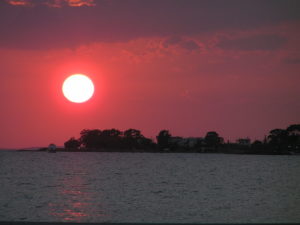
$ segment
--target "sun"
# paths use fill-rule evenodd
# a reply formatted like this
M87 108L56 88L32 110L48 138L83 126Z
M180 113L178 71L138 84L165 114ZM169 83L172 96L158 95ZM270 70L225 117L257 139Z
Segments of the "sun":
M62 86L62 91L65 97L70 101L76 103L82 103L87 101L93 96L94 90L94 85L92 81L88 76L81 74L76 74L69 76L64 82Z

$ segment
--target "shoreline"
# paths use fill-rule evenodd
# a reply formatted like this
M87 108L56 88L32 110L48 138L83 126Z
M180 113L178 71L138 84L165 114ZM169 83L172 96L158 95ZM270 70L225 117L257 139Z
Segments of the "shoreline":
M58 148L55 153L64 152L79 152L77 153L85 152L106 153L165 153L169 154L176 153L184 153L189 154L193 153L202 154L224 154L245 155L300 155L300 153L291 152L281 153L269 153L263 152L259 153L243 152L245 150L227 149L225 150L223 149L219 151L203 152L195 150L190 150L164 151L155 149L147 150L142 150L138 149L134 150L126 149L122 150L118 149L95 149L91 150L83 149L72 149ZM6 150L7 151L28 152L45 152L49 153L47 148L41 148L39 149L33 149L35 150L26 149Z

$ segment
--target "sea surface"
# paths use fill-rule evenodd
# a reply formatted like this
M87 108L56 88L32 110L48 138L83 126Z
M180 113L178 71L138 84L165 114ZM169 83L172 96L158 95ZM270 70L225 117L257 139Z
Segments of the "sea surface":
M0 151L0 221L21 221L100 222L191 223L245 223L300 222L300 156L212 154L182 153L73 153L61 152L57 153L35 152Z

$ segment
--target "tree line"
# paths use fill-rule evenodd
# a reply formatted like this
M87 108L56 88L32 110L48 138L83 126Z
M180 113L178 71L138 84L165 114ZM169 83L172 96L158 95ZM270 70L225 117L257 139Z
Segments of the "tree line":
M300 124L293 124L284 129L272 129L263 141L258 140L252 141L248 138L241 138L233 143L228 141L224 143L224 139L215 131L210 131L206 133L205 137L187 138L176 136L172 136L169 130L161 130L156 137L156 142L153 140L144 136L139 129L128 129L124 131L121 131L117 129L107 129L103 130L97 129L85 129L80 132L80 137L76 139L73 137L66 141L64 145L66 151L103 151L107 152L111 151L126 152L130 151L143 152L188 152L225 153L268 154L295 154L300 153Z

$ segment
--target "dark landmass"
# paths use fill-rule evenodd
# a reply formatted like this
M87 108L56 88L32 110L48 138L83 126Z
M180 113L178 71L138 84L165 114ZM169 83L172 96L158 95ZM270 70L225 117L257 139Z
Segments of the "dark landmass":
M218 133L214 131L208 131L205 137L193 137L183 138L185 137L172 136L168 130L161 130L157 136L155 142L141 134L141 131L134 129L129 129L123 132L116 129L111 129L103 130L95 129L91 130L85 129L80 132L80 138L77 139L73 137L66 141L63 148L56 148L54 144L50 144L48 148L40 148L35 150L21 149L18 151L59 152L126 152L159 153L211 153L234 154L278 155L300 155L300 124L293 124L284 129L273 129L265 136L264 140L256 140L252 142L249 138L240 138L234 143L228 141L224 143L224 138L220 137Z

